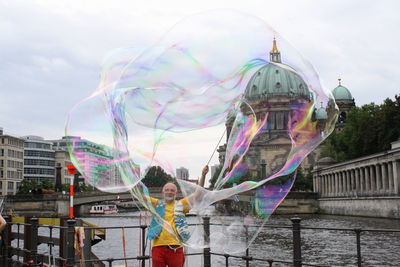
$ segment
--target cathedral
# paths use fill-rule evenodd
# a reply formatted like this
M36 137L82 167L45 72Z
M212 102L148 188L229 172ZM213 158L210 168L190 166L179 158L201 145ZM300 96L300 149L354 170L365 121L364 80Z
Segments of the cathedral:
M258 119L264 118L268 112L267 122L259 135L253 141L244 159L253 177L265 177L275 172L281 168L285 162L291 147L291 141L288 135L288 124L291 108L295 104L300 104L313 101L313 95L308 88L307 84L303 80L291 67L282 63L276 40L274 38L272 49L270 52L270 63L262 67L252 76L247 85L245 93L245 99L253 109ZM336 131L340 131L345 124L347 113L356 105L349 90L341 84L341 79L339 79L339 85L333 89L332 93L339 108L339 116L336 125ZM314 165L318 159L320 149L316 149L304 160L301 166L307 168ZM315 120L324 121L327 117L327 110L321 107L315 110L314 114ZM227 139L229 136L235 117L229 115L226 121ZM220 164L223 164L226 148L226 144L219 147L218 152L219 152Z

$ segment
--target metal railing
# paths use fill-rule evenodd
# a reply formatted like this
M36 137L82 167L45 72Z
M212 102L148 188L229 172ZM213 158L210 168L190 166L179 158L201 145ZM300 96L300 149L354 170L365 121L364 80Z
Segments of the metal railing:
M119 261L125 261L125 263L135 261L140 263L139 266L145 267L147 262L151 260L151 255L146 254L146 244L145 240L146 236L147 225L101 227L84 227L85 239L85 244L83 253L87 256L81 261L77 256L74 246L76 235L76 227L79 221L72 219L66 220L66 226L40 225L37 218L30 218L29 222L21 223L11 222L11 217L5 217L7 224L6 228L3 232L3 238L4 244L1 250L2 253L0 266L38 266L42 263L65 267L82 266L110 266ZM223 257L226 267L230 267L230 260L233 259L243 261L247 267L252 263L268 264L271 267L275 264L285 264L289 266L299 267L304 266L329 266L329 265L309 263L303 262L302 256L301 233L308 230L317 231L325 230L330 231L342 231L354 233L356 248L354 252L354 263L359 267L363 266L363 258L361 252L361 233L366 232L400 233L400 230L394 229L371 229L349 228L311 227L307 227L301 226L301 220L298 216L291 218L291 226L273 225L264 225L263 227L284 229L291 230L292 234L292 261L287 261L269 258L251 257L249 247L243 256L236 255L213 252L210 248L204 248L202 252L185 254L187 257L199 255L203 256L203 266L208 267L212 266L211 257ZM91 237L96 230L111 230L114 229L139 229L141 240L140 255L133 257L110 257L101 259L94 257L91 253L92 241ZM203 217L204 236L205 242L210 242L210 226L219 224L212 224L209 217ZM38 244L48 244L48 253L38 252ZM39 228L48 229L48 235L44 236L39 235ZM336 263L336 264L344 266L344 263ZM13 225L16 232L12 231ZM58 253L55 252L58 247Z

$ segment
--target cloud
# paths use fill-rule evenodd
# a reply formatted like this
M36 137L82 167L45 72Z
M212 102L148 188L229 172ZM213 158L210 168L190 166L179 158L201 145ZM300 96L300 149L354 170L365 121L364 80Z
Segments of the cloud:
M400 7L400 2L396 1L287 1L217 1L206 0L198 2L172 1L31 1L1 1L0 6L0 31L1 35L0 50L0 125L7 131L26 135L31 134L40 135L46 138L58 138L62 135L66 115L73 105L94 91L98 82L102 57L111 50L122 47L153 44L173 25L184 16L209 9L225 7L237 9L260 17L268 22L298 49L301 54L313 64L329 89L336 87L338 76L342 77L343 84L350 89L358 105L374 102L381 103L387 96L392 98L399 93L400 71L397 65L400 60L400 53L396 53L400 45L400 38L397 27L400 21L397 11ZM208 152L203 152L206 158Z

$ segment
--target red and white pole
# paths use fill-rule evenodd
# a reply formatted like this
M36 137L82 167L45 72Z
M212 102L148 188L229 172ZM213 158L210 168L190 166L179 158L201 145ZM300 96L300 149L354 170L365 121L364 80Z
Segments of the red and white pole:
M70 197L69 214L69 218L74 218L74 206L73 202L74 194L74 177L72 177L72 179L70 181ZM66 166L68 170L71 175L75 175L76 171L76 167L75 166L71 164L72 165L66 165Z
M74 181L73 183L74 178L72 178L70 184L70 201L69 212L69 216L70 218L74 218L74 206L73 202L74 194Z

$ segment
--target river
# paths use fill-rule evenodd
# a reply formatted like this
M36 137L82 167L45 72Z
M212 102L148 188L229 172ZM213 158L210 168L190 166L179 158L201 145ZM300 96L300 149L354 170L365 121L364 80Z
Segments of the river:
M301 233L302 239L302 256L303 262L330 266L356 266L357 256L355 232L320 230L303 229ZM363 266L387 266L400 267L400 233L361 232L361 251ZM292 261L292 229L266 227L260 233L250 247L250 256L259 258L288 261ZM302 215L301 225L309 227L344 228L379 229L400 229L400 220L341 216L313 215ZM93 247L93 252L100 258L114 258L123 257L124 253L123 244L123 231L119 229L108 229L106 239ZM139 224L139 217L137 212L131 212L105 217L84 217L83 219L99 226L131 226ZM140 242L140 229L124 229L126 244L125 250L127 257L134 257L139 254ZM290 216L272 216L267 224L291 226ZM185 266L192 267L202 266L202 256L187 256ZM225 266L225 258L213 255L211 258L213 266ZM230 266L246 266L245 261L229 258ZM250 266L268 266L267 262L250 262ZM140 266L136 260L128 262L128 266ZM273 267L284 266L289 266L281 263L275 263ZM217 226L211 226L211 237L214 231ZM113 266L121 265L125 262L117 262ZM189 250L189 252L199 252L197 251Z

